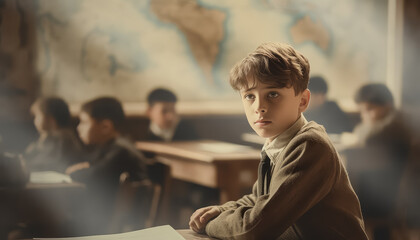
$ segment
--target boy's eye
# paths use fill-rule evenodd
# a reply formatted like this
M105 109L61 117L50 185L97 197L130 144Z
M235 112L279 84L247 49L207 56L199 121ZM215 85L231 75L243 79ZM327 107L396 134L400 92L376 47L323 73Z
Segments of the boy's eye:
M255 96L252 94L247 94L243 97L247 100L251 100L255 99Z
M270 92L268 95L269 98L275 98L279 96L280 95L276 92Z

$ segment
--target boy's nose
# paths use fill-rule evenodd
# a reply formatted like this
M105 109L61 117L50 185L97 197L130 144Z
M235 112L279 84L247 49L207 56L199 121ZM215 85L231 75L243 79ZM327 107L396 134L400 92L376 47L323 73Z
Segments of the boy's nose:
M265 113L266 111L266 109L262 108L258 108L255 113L259 114L260 113Z
M256 108L255 113L259 114L262 113L266 113L267 111L266 103L265 105L264 102L258 99L256 101Z

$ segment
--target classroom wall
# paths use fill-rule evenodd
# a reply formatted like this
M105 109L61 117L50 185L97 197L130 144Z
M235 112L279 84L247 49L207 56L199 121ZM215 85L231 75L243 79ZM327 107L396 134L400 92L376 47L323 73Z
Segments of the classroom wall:
M148 92L157 86L164 86L176 91L182 103L197 103L196 109L202 109L201 102L219 101L220 109L224 107L223 102L236 102L238 98L227 83L229 69L239 60L263 42L278 41L292 44L310 60L312 73L324 75L330 84L330 97L347 106L352 104L353 93L362 83L372 81L385 82L386 44L387 2L378 0L316 1L309 3L303 0L294 1L238 0L233 1L195 0L150 1L134 0L125 1L79 0L66 0L60 1L38 0L33 11L36 17L37 41L36 69L41 81L41 95L59 94L71 103L79 103L100 95L113 95L125 102L144 102Z
M403 41L404 45L403 50L403 96L402 101L404 110L409 113L412 117L413 128L417 130L420 137L420 128L419 124L420 118L420 76L419 72L420 52L420 2L415 0L404 0L404 28Z
M180 0L168 1L152 0L148 1L136 0L125 1L69 0L58 1L40 0L34 1L6 0L2 3L5 16L1 26L10 30L4 39L28 29L31 30L31 53L28 62L35 78L23 76L7 81L22 82L26 84L13 83L21 89L34 89L32 93L43 95L59 95L71 103L79 103L100 95L113 95L125 102L144 102L147 93L155 87L164 86L175 91L182 102L195 103L219 101L222 109L225 101L235 102L238 98L227 83L228 71L235 63L263 42L278 41L292 44L310 60L312 73L325 75L330 84L330 97L345 105L351 105L354 90L363 83L369 81L385 82L386 43L387 3L379 0L318 1L309 4L305 1L257 1L253 0L239 1ZM24 25L5 15L14 15L28 23Z
M33 11L35 6L33 1L26 1L4 0L0 2L0 152L2 147L14 150L20 150L36 137L36 132L31 123L31 118L29 112L30 105L38 94L39 84L39 80L35 65L37 51L36 42L36 17Z
M0 110L0 118L20 119L26 115L27 107L37 94L39 84L35 66L37 50L36 45L36 40L35 17L33 11L34 6L32 1L20 1L6 0L0 2Z
M144 106L146 95L153 88L163 86L174 90L180 98L179 107L180 113L187 116L194 112L199 114L195 118L206 123L206 115L212 114L214 122L208 123L215 126L232 117L242 115L242 109L238 96L227 83L229 68L263 41L280 41L290 43L307 56L311 63L311 74L323 74L330 85L330 98L338 100L345 110L355 111L352 99L355 90L363 83L372 81L385 83L387 2L378 0L318 1L309 4L305 1L280 1L250 0L242 1L176 0L168 2L132 0L128 1L66 0L59 1L39 0L35 1L13 0L0 1L1 20L0 25L0 119L4 138L11 139L15 142L27 143L19 139L31 139L35 135L28 109L32 101L38 96L59 95L77 108L82 102L100 95L110 95L118 97L126 104ZM403 103L411 112L418 113L418 75L417 71L418 53L418 7L415 0L406 0L405 9L404 68ZM127 112L135 118L140 119L144 126L144 109ZM237 136L234 130L231 135L227 130L216 136L227 135ZM202 134L212 136L213 132Z

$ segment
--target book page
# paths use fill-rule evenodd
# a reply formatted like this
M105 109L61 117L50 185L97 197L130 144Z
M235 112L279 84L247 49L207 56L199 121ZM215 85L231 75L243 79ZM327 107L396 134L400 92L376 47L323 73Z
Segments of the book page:
M61 173L53 171L42 171L38 172L31 172L30 174L30 178L29 182L34 183L42 183L40 184L49 183L71 183L72 179L68 175Z
M141 230L117 234L99 235L81 237L61 238L34 238L40 240L141 240L185 240L178 232L168 225L154 227Z

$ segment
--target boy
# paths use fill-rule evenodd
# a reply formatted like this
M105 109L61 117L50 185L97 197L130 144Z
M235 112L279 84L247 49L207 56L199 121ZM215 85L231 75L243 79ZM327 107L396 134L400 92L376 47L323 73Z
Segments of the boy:
M129 142L121 137L120 130L124 123L125 117L122 107L119 101L113 98L107 97L102 97L88 102L83 105L79 116L80 122L77 129L81 139L92 150L87 158L89 160L72 166L65 171L76 181L86 183L89 194L84 218L93 226L89 226L89 233L100 233L104 232L109 222L113 212L117 193L119 186L120 175L124 172L129 173L130 180L142 180L146 178L146 161L142 154Z
M310 104L308 109L305 113L306 118L310 121L314 121L326 128L327 133L332 134L339 134L343 132L348 132L352 131L352 125L350 122L349 116L344 112L342 110L335 101L328 100L327 95L328 87L327 83L324 78L319 76L315 76L310 78L309 82L308 87L311 93L311 99Z
M148 105L147 114L150 120L149 131L147 137L147 141L163 141L167 142L176 141L182 141L197 140L198 138L194 128L186 122L181 120L176 110L177 97L172 91L162 88L157 88L150 92L147 98ZM179 221L179 219L184 219L188 216L199 206L204 206L203 201L210 199L217 193L212 189L196 185L190 184L186 182L177 180L173 180L171 184L173 186L170 194L172 197L171 201L175 212L172 214L180 217L174 221ZM150 157L154 157L154 155L150 153L146 153L146 156ZM187 226L180 225L181 229ZM190 196L186 199L184 196Z
M355 101L358 105L360 112L362 122L356 126L354 133L357 138L357 145L344 150L343 153L348 160L348 171L360 200L363 214L367 220L371 218L384 218L389 217L395 212L396 206L396 202L403 172L406 167L409 157L412 136L411 131L404 119L403 115L395 108L392 94L384 84L373 83L362 86L357 92L355 96ZM375 237L379 239L389 239L389 230L385 228L376 228L374 232Z
M154 90L148 95L147 99L148 103L147 115L150 120L149 134L148 132L147 140L154 141L164 141L193 140L197 139L196 133L192 127L188 125L184 122L180 120L175 107L177 100L177 98L174 93L166 89L160 88Z
M56 97L39 98L31 107L31 112L34 117L34 124L39 134L38 140L30 144L27 148L24 155L28 169L31 171L53 171L64 172L69 165L76 164L82 151L82 145L76 134L75 130L71 126L71 115L67 104L63 99Z
M358 199L351 186L344 168L324 129L314 122L307 122L302 114L308 106L311 93L307 89L309 73L309 63L305 57L288 45L277 43L268 43L260 46L232 69L230 77L230 83L234 89L239 90L249 124L258 134L266 139L258 172L258 180L254 185L252 194L247 195L236 201L228 202L220 206L212 206L199 209L190 217L190 228L197 232L206 232L208 235L223 239L367 239Z

